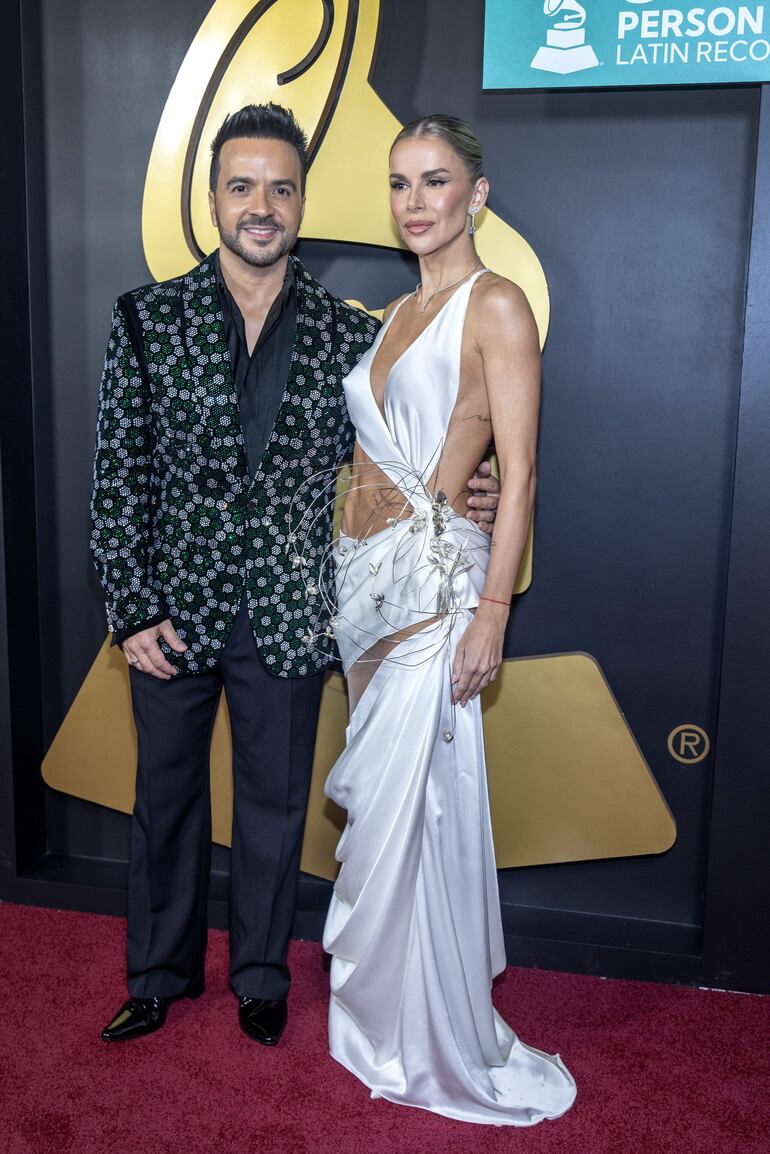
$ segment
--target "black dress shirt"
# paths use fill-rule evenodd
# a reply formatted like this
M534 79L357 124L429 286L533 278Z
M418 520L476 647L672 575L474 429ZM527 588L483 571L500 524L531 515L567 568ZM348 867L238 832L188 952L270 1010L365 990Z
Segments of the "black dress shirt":
M239 407L249 469L252 477L256 474L276 419L286 386L296 330L296 297L292 261L288 262L283 286L271 306L251 355L247 345L244 318L223 277L217 252L216 263L217 282L225 323L225 333Z
M249 470L252 477L256 474L276 419L286 387L296 331L296 294L292 261L288 261L283 286L270 307L261 332L250 355L246 339L244 318L225 282L217 252L216 259L217 284L224 318L225 334L238 402ZM160 623L168 617L168 611L164 610L152 618L113 633L113 644L119 644L140 631Z

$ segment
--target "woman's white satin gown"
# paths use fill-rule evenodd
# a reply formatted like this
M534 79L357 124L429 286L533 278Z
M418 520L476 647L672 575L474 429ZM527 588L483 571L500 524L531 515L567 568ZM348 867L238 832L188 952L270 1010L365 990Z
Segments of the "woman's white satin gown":
M356 541L342 536L335 549L337 592L335 630L346 674L368 660L375 672L353 709L346 747L327 780L326 794L347 811L348 823L336 852L341 865L325 928L324 946L332 955L329 1025L331 1054L379 1096L463 1121L524 1126L563 1114L575 1099L575 1082L559 1058L525 1046L492 1007L491 984L505 960L487 790L480 704L478 698L463 709L452 707L449 674L455 646L471 619L483 586L489 553L489 538L425 488L438 460L458 392L464 319L475 275L460 288L392 368L385 388L384 419L371 391L370 368L388 324L345 383L347 402L362 449L389 477L413 512L384 530ZM423 621L426 627L401 641L378 664L377 641Z

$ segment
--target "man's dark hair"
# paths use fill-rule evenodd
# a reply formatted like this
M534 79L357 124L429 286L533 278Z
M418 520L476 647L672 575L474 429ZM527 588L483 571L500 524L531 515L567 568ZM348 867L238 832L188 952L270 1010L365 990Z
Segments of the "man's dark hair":
M299 156L301 173L301 191L304 196L308 162L307 147L307 138L291 110L271 102L259 105L251 104L226 117L211 143L210 190L216 191L219 172L219 159L222 146L229 140L241 138L282 140L293 147Z

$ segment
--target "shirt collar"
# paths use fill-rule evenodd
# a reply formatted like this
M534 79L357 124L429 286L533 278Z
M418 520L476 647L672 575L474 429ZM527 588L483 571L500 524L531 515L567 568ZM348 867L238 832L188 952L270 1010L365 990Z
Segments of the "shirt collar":
M276 298L275 303L285 304L292 290L295 286L295 279L294 258L290 256L287 262L286 270L282 287ZM221 266L219 248L215 254L215 260L214 264L217 283L220 289L224 291L227 301L234 299L225 281Z

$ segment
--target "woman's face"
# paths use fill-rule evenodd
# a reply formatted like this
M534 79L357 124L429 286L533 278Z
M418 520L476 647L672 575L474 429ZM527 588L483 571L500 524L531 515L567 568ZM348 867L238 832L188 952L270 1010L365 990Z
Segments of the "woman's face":
M393 149L390 158L391 211L405 243L416 254L425 255L435 252L462 234L468 228L468 214L471 204L484 203L476 186L470 180L462 160L446 142L431 136L400 140Z

